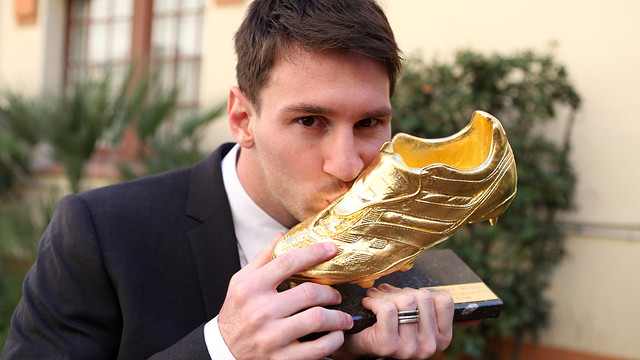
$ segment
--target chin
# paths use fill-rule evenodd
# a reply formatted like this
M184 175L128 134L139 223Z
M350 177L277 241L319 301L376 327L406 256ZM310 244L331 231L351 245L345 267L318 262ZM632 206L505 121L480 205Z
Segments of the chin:
M318 206L305 208L296 217L297 220L301 222L317 214L329 206L335 199L332 200L326 199L322 200L318 200L315 204Z
M330 205L330 202L324 201L322 201L319 205L319 207L311 209L311 208L304 212L300 217L302 217L301 219L297 219L301 222L313 216L314 216L324 209Z

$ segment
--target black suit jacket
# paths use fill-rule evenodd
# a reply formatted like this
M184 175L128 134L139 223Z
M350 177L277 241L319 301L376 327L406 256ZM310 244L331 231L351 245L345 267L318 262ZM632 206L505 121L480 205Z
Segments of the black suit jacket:
M11 332L4 349L1 359L60 358L122 359L163 358L209 358L203 338L203 325L217 315L223 303L230 278L240 267L235 234L229 205L222 179L220 161L233 144L225 144L195 166L61 198L57 206L51 222L42 239L37 260L25 279L23 296L12 319Z

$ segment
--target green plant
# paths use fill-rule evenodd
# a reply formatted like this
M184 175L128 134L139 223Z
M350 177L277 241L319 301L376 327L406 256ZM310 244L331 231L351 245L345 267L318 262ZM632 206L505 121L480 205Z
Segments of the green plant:
M22 266L24 258L30 264L35 255L36 244L31 241L23 241L35 227L35 219L23 212L25 203L23 197L17 190L18 185L27 178L29 173L29 160L37 142L36 127L31 128L32 124L25 122L15 122L15 113L23 113L31 111L27 104L14 100L14 107L10 109L13 113L8 114L6 104L0 103L0 350L8 335L11 315L21 295L21 284L27 268Z
M403 73L393 99L395 132L405 132L425 138L436 138L450 135L460 130L468 123L473 111L480 108L500 118L506 131L515 156L518 172L518 192L513 202L494 228L485 223L470 224L440 246L451 248L505 301L500 319L483 321L479 326L457 328L450 355L456 356L462 353L473 358L491 358L488 341L513 337L516 344L512 357L516 359L524 335L532 335L535 340L538 330L548 321L551 304L544 296L554 268L564 256L564 236L560 230L556 212L571 209L576 178L569 160L570 144L569 140L575 112L580 104L580 98L569 81L565 68L557 63L549 53L541 55L528 51L510 56L496 54L489 56L470 51L460 51L451 64L434 61L428 63L412 59ZM560 140L553 140L544 132L544 124L557 119L557 114L567 115L565 132Z
M53 194L38 201L28 201L24 193L13 189L0 196L0 348L1 350L8 335L11 316L22 294L22 282L27 271L35 259L40 237L51 217L56 198Z
M129 107L140 105L126 100L133 67L119 88L114 87L110 75L98 80L84 79L73 83L66 91L45 93L35 96L9 91L4 92L4 103L0 108L9 130L16 138L31 145L44 142L51 146L54 158L65 168L68 181L72 192L80 192L80 182L85 164L94 153L98 140L102 139L112 126L126 114Z
M38 117L33 115L33 109L25 102L23 98L8 94L4 104L0 101L0 197L19 182L21 177L28 175L30 159L39 140L38 129Z
M119 86L110 76L95 80L86 79L73 83L65 92L28 95L5 90L0 97L0 350L8 336L10 318L21 295L21 285L25 274L35 259L38 244L60 192L52 192L39 201L25 194L25 185L33 184L29 166L35 147L44 142L52 147L54 158L64 166L67 179L73 192L79 191L85 163L91 158L98 141L105 140L117 143L126 129L134 128L142 143L135 155L143 165L143 173L154 173L192 164L203 156L201 151L202 129L220 114L224 108L222 104L206 111L196 110L184 118L179 117L178 88L164 89L152 88L153 78L144 73L134 78L136 68L132 67ZM140 176L140 172L133 172L131 166L123 165L128 171L122 177L129 178Z
M174 115L175 108L159 108L151 107L143 110L141 114L131 117L134 121L124 126L132 126L137 129L136 134L143 146L137 155L139 162L133 163L125 163L120 167L121 179L126 180L131 179L144 175L152 174L192 165L204 156L201 145L205 127L222 114L225 108L225 104L220 104L206 110L195 110L183 113L178 117L170 117ZM157 94L156 98L166 97L170 101L175 102L178 95L170 92ZM148 114L166 113L165 116L170 116L167 121L160 122L156 121L157 116L152 116Z

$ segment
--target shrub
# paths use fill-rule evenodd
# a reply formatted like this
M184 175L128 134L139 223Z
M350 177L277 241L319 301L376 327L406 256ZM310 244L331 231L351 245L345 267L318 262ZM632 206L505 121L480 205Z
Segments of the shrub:
M407 133L426 138L444 137L455 133L468 124L473 111L477 109L487 111L500 119L506 131L516 159L518 174L518 192L513 202L494 228L487 223L470 224L439 246L453 249L494 291L505 302L499 319L484 320L479 326L457 328L449 355L464 354L473 358L491 358L487 342L513 336L516 343L513 357L517 358L520 345L524 335L532 335L535 340L538 330L548 321L551 302L543 296L549 285L553 269L561 260L565 252L564 236L559 227L557 212L571 209L576 178L569 159L571 130L575 113L580 104L580 98L569 81L565 68L557 63L550 54L539 54L529 51L507 56L498 54L488 56L470 51L459 51L452 63L411 59L400 78L392 103L394 108L394 131ZM565 130L559 140L545 132L544 125L554 120L560 121L558 114L562 114L565 121Z
M126 128L134 128L142 143L133 160L142 163L142 173L154 173L192 164L204 156L200 149L202 128L215 119L224 109L223 104L206 111L195 110L191 115L181 119L175 116L179 112L178 89L152 88L152 77L144 73L135 81L133 65L119 85L107 74L104 78L79 80L62 92L29 95L4 89L0 97L0 350L3 346L9 331L10 318L22 294L21 285L26 272L35 259L39 240L49 221L55 203L61 192L57 188L38 202L25 193L25 188L33 188L36 180L30 176L30 163L36 146L44 143L51 147L55 160L62 164L72 192L79 192L85 163L91 158L99 141L118 142ZM135 177L141 175L126 164L121 167L128 170L122 178Z

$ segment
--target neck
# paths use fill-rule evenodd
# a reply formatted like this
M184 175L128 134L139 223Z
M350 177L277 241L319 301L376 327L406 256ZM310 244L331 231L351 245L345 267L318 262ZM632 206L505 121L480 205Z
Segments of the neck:
M241 184L251 199L264 211L275 220L279 223L288 228L295 226L299 221L291 214L287 211L270 195L271 193L266 185L266 180L264 176L260 176L255 170L257 166L254 155L251 149L244 148L240 148L238 152L236 167L239 180Z

